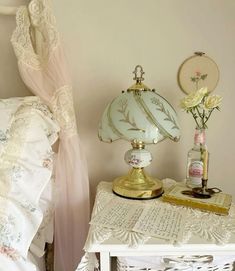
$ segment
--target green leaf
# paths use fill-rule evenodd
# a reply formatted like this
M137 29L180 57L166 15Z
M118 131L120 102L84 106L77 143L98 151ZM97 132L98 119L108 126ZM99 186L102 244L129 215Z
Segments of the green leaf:
M191 81L194 82L196 81L196 78L195 77L191 77Z
M207 78L207 74L203 74L202 76L201 74L201 79L204 80Z

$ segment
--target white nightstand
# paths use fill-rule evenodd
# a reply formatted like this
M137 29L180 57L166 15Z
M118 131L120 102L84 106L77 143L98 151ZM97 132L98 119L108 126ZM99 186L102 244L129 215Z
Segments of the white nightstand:
M231 208L231 215L228 217L219 216L209 213L202 212L198 210L192 210L192 213L194 221L192 225L192 233L186 243L179 245L173 245L164 240L145 236L143 234L127 232L120 230L113 230L92 225L90 228L85 247L87 253L87 263L89 260L88 253L100 253L100 271L111 271L111 257L144 256L187 255L231 255L235 257L235 209L233 205ZM98 212L104 208L108 208L108 202L117 196L112 193L111 188L111 183L101 182L98 187L95 204L93 210L92 216L94 217ZM226 244L220 245L215 244L215 242L220 242L226 241ZM161 199L156 199L153 201L158 201ZM206 232L206 227L209 230ZM82 268L77 270L83 270Z

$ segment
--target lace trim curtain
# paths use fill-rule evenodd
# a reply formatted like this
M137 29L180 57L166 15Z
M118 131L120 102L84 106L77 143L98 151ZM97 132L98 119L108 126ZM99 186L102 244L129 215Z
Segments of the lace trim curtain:
M56 181L59 192L55 215L55 262L54 266L56 271L70 271L75 270L77 265L81 258L83 247L87 233L89 218L89 184L85 159L81 150L81 145L77 131L75 115L73 105L72 91L70 79L66 65L64 54L56 27L49 0L32 0L28 7L23 7L19 8L16 17L17 26L12 36L12 44L18 60L19 71L23 80L33 93L43 99L46 104L50 107L61 128L59 149L56 165Z

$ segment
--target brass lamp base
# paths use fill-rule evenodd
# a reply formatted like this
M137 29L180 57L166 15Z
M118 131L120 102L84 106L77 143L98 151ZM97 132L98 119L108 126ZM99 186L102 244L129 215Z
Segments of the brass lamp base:
M116 178L113 183L113 188L112 188L114 193L120 196L131 199L137 199L141 200L150 199L158 197L163 193L162 183L159 179L153 178L149 176L144 172L143 168L132 168L128 174L128 175Z

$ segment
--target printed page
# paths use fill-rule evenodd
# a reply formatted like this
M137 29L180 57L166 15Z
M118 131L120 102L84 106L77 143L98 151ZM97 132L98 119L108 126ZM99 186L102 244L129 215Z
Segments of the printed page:
M144 208L144 204L139 204L135 202L130 202L126 200L122 199L116 199L112 200L107 204L105 209L104 209L100 212L91 220L90 224L102 225L103 226L109 228L118 228L126 230L132 230L142 212Z
M100 212L91 220L90 224L94 224L105 227L109 228L126 230L133 231L145 234L147 236L152 236L164 239L171 240L177 240L181 238L183 226L184 222L182 214L174 208L172 208L161 203L153 205L120 199L114 199Z
M153 206L151 205L146 205L141 215L132 230L138 232L142 233L146 235L174 241L182 239L185 221L181 212L175 208L172 208L163 204Z

